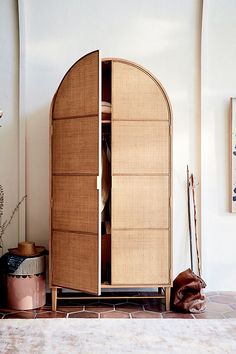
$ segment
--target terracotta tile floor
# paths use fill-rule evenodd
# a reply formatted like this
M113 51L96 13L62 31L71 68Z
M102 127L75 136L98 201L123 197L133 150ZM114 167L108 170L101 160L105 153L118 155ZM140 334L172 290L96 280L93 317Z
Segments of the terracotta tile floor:
M31 318L98 318L136 318L177 318L200 319L213 319L236 318L236 292L210 292L205 294L207 295L207 309L205 313L195 315L187 313L178 313L171 311L165 311L164 299L123 299L90 300L58 300L58 308L56 312L51 311L50 300L50 296L48 296L47 304L43 307L35 310L19 311L6 308L0 308L0 318L5 319L20 318L24 319Z

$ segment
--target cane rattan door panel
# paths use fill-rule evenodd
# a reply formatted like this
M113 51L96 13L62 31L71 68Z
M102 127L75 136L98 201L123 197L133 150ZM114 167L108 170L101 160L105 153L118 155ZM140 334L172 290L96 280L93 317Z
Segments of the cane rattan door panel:
M59 173L74 174L72 173L90 174L92 173L96 175L98 171L98 148L99 144L98 139L98 117L84 117L86 118L74 119L55 120L53 128L53 157L52 168L54 174Z
M99 54L97 50L82 58L73 65L64 77L54 97L52 111L51 172L51 228L50 259L51 277L51 286L58 286L100 294L100 238L99 215L99 192L97 188L97 177L99 173L100 120L99 113Z
M170 146L169 121L114 121L112 127L112 175L121 174L126 174L130 175L141 174L168 174L170 169L170 157L169 150Z
M167 176L113 176L112 181L112 229L138 229L169 228L169 182Z
M152 285L159 284L163 285L170 283L170 271L169 267L170 263L170 252L168 236L168 230L114 230L112 236L112 285Z
M136 65L125 61L114 61L112 67L112 120L169 120L169 107L163 90L160 84L158 86L156 81L153 77Z
M77 232L98 233L98 192L96 188L97 179L96 176L53 176L53 203L52 224L53 230L64 230Z
M58 232L54 231L52 237L53 247L52 270L53 268L52 279L53 284L57 284L59 286L70 288L77 290L79 288L80 290L95 293L99 291L97 284L98 262L98 244L96 235L80 234L65 232ZM60 258L60 262L58 262L58 258Z

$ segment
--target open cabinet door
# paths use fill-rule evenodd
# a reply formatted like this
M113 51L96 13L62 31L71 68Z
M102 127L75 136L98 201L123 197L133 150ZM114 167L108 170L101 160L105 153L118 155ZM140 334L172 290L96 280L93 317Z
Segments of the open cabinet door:
M97 182L99 177L100 155L100 111L99 107L100 95L100 75L99 52L95 51L83 57L74 64L65 75L54 97L51 113L52 136L51 141L51 229L50 252L50 280L51 286L67 288L83 291L95 294L100 294L100 233L99 192Z

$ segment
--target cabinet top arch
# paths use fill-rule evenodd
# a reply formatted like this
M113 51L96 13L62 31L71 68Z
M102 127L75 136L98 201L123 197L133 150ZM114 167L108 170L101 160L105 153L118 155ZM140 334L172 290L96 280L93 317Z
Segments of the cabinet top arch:
M100 67L100 63L110 62L112 67L112 98L112 105L113 119L143 120L145 114L145 120L167 120L171 122L172 118L172 111L170 101L164 88L160 82L152 73L142 66L134 62L120 58L104 58L100 59L100 55L98 49L83 56L73 64L65 74L60 83L52 101L51 112L52 119L91 116L99 116L99 95L100 77L99 73ZM132 108L132 115L128 113ZM127 102L130 106L127 111ZM126 104L123 104L125 100Z

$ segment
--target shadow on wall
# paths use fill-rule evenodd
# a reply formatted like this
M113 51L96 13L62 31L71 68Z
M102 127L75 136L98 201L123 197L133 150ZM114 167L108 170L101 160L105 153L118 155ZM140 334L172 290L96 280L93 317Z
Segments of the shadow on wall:
M36 111L27 114L26 121L26 189L27 195L26 218L26 234L27 240L36 242L38 244L48 247L49 222L49 111L51 102L48 102L47 106L42 107Z

